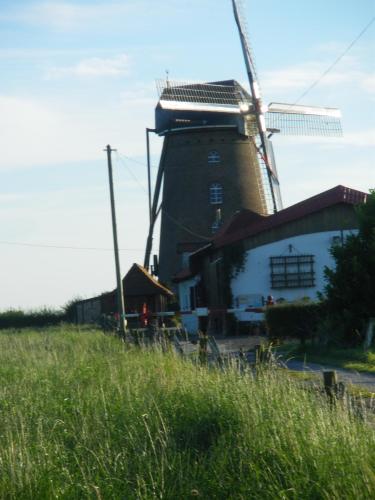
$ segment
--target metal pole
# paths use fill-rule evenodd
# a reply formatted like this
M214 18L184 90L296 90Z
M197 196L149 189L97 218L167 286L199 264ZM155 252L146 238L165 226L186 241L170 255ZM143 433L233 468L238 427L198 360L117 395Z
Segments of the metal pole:
M144 266L148 271L150 263L150 257L152 248L153 240L153 231L154 227L158 214L158 209L157 209L159 198L161 186L163 178L164 170L164 163L167 147L168 136L166 136L164 141L163 148L159 164L159 167L155 183L153 198L151 209L151 217L149 231L147 239L145 253L144 262ZM155 132L152 128L148 130Z
M152 218L152 214L151 187L151 175L150 154L150 148L149 133L151 132L155 132L155 129L146 128L146 134L147 156L147 163L148 185L148 193L149 213L149 217L150 223L151 225Z
M112 165L111 152L116 150L111 149L110 145L107 145L106 149L107 155L108 167L109 181L110 195L111 207L112 223L113 235L114 249L116 273L117 285L117 310L119 317L118 323L120 335L124 338L126 333L125 312L124 296L121 276L119 256L117 233L116 215L115 208L114 190L113 185Z

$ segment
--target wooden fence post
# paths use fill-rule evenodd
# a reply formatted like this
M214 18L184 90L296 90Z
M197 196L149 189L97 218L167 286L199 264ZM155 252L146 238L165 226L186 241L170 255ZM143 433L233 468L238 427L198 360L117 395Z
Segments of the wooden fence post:
M205 334L201 332L199 336L199 359L202 364L208 363L207 362L208 358L208 336Z
M324 388L326 393L329 397L332 402L333 398L340 399L344 398L345 390L345 384L342 382L338 382L337 376L337 372L334 370L330 371L323 371Z
M364 349L366 350L370 348L372 344L375 332L375 318L370 318L368 324L364 345Z
M333 396L334 392L334 389L337 384L337 375L336 371L323 371L324 388L327 395L332 396Z

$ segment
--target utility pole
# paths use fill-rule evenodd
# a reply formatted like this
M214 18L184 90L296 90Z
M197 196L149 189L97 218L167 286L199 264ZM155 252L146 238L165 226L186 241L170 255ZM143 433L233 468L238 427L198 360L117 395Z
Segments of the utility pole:
M119 318L119 332L122 338L125 338L126 334L125 309L123 289L121 276L119 256L117 233L116 215L115 208L114 190L113 185L112 162L111 153L116 150L112 149L108 144L105 150L107 153L108 168L110 193L111 207L112 223L113 235L114 249L116 273L117 285L117 310Z

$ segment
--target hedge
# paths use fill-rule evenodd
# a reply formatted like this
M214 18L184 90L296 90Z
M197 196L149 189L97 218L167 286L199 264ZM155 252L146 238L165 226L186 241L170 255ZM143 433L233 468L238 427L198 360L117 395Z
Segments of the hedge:
M313 338L316 334L318 326L324 315L324 307L322 303L292 303L272 306L267 307L265 313L266 322L269 334L271 338L281 339L290 338L297 338L303 343L305 340Z
M0 312L0 329L15 328L40 327L55 325L60 323L65 320L65 313L62 311L47 310L33 311L25 312L21 310L11 310Z

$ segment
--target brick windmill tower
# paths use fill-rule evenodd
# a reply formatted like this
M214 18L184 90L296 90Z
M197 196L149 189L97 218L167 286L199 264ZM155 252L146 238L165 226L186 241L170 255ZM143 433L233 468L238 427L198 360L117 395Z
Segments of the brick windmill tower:
M243 15L238 0L232 0L234 14L240 37L249 83L249 92L234 80L205 83L158 81L159 98L155 113L155 132L164 138L163 147L150 212L150 227L145 256L145 267L149 268L153 229L160 210L162 214L159 255L159 280L170 285L175 274L185 267L188 255L208 243L222 224L237 211L244 208L263 215L271 214L282 208L279 182L270 137L276 132L310 135L341 135L340 115L337 109L271 103L268 107L262 105L254 64ZM159 203L161 188L163 197Z

